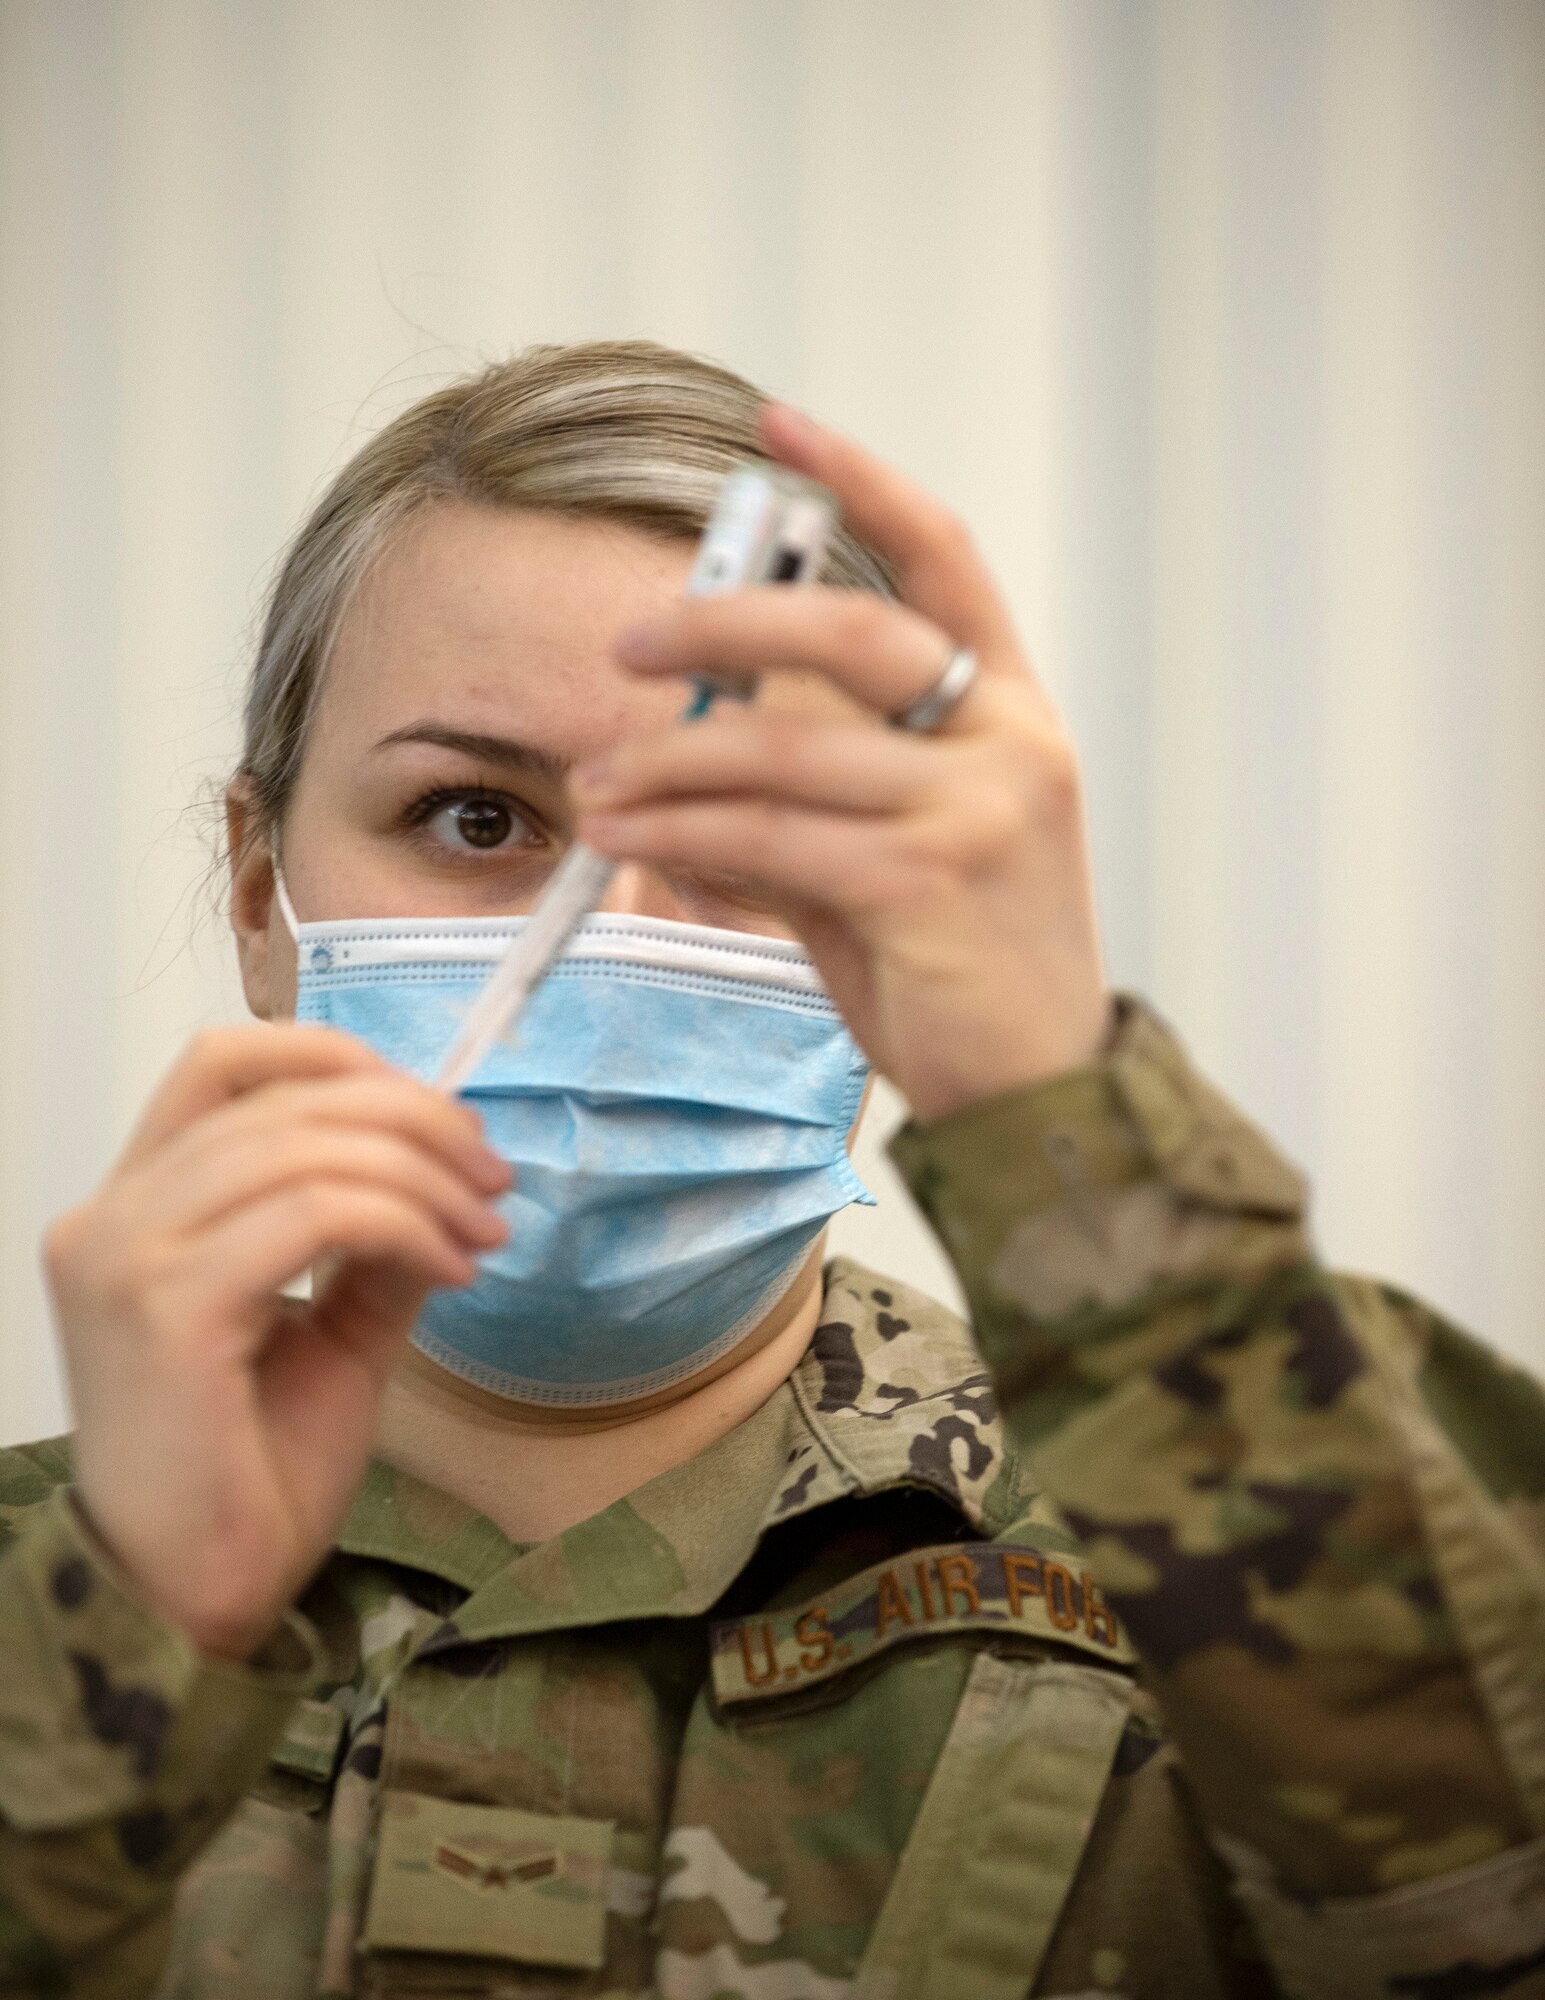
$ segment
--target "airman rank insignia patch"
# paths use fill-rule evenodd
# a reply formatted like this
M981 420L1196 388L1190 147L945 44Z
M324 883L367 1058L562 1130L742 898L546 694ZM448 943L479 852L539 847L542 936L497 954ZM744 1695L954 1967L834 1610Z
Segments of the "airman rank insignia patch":
M900 1644L966 1631L1012 1635L1080 1650L1118 1667L1132 1666L1136 1657L1092 1576L1037 1548L1001 1543L968 1543L918 1549L863 1571L798 1608L714 1624L711 1637L713 1686L720 1707L729 1708L804 1690Z
M366 1950L476 1955L554 1967L594 1970L603 1964L607 1876L614 1829L610 1822L474 1805L391 1789L383 1795L378 1846L364 1936Z

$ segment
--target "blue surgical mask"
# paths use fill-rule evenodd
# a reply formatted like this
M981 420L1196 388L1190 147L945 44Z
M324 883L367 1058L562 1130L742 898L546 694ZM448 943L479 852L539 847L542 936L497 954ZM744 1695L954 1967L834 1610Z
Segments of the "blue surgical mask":
M589 1408L634 1401L700 1374L745 1339L785 1294L830 1216L848 1203L872 1201L848 1160L846 1144L863 1095L868 1068L804 952L787 941L655 919L600 914L587 920L524 1013L515 1042L495 1048L463 1092L481 1114L488 1143L516 1170L503 1206L510 1234L467 1289L432 1294L413 1341L430 1359L479 1387L528 1403ZM298 1019L339 1026L421 1079L431 1079L464 1011L523 918L297 924Z

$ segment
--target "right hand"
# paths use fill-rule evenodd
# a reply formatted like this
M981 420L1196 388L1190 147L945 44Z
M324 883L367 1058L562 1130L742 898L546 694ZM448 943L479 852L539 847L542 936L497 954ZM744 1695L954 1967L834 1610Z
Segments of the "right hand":
M490 1201L509 1186L509 1167L484 1145L476 1113L398 1071L353 1037L320 1026L248 1026L201 1035L166 1078L100 1190L50 1226L44 1250L77 1419L76 1484L88 1518L134 1586L209 1655L244 1659L260 1645L323 1558L369 1458L384 1381L431 1288L468 1285L479 1253L502 1241L506 1228ZM310 1305L282 1298L278 1288L325 1257L330 1275Z

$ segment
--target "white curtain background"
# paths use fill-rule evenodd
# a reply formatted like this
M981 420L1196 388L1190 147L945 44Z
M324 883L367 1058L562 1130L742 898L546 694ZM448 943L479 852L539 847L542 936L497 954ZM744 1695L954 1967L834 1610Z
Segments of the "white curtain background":
M98 1178L156 1077L193 1029L241 1005L217 919L198 920L205 836L189 802L230 766L240 674L267 565L326 474L383 418L451 373L531 341L642 334L708 351L873 442L944 494L980 532L1084 748L1111 964L1173 1014L1213 1072L1311 1169L1328 1253L1418 1288L1525 1360L1545 1365L1545 18L1540 0L263 0L0 0L0 1439L44 1435L67 1421L35 1261L40 1225ZM881 1212L840 1226L858 1254L947 1292L942 1262L892 1185Z

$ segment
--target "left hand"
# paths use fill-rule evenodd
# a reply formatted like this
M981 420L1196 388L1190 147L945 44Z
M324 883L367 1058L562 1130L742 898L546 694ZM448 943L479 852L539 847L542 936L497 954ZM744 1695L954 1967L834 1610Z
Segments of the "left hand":
M814 670L869 713L838 720L722 701L705 719L627 744L574 774L580 836L608 855L674 870L733 874L792 925L866 1053L925 1121L1090 1061L1103 1042L1109 1010L1093 906L1077 759L1066 730L1028 663L1003 600L962 525L935 500L868 453L782 405L771 405L762 420L768 454L832 489L853 532L893 561L901 577L902 603L851 590L765 588L685 601L619 642L618 659L637 674L690 676L702 670ZM924 735L885 728L884 720L932 684L959 645L976 651L979 678L937 732Z

